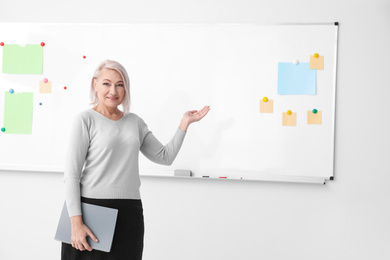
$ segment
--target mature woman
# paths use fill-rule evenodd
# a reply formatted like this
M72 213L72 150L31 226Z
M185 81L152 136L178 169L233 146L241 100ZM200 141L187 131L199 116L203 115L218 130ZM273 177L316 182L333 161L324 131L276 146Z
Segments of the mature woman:
M149 159L156 163L168 165L172 164L182 145L187 129L191 123L201 120L208 112L210 108L206 106L199 111L190 111L185 113L176 132L170 142L164 146L156 138L142 119L135 114L129 112L130 99L128 74L122 65L114 61L106 60L100 64L95 73L91 83L91 100L94 107L81 112L75 117L67 155L64 175L66 202L72 228L72 245L62 243L62 259L111 259L119 260L123 259L134 260L142 259L144 229L143 212L140 194L140 181L138 165L139 150ZM89 236L96 242L98 241L91 230L82 221L81 202L104 206L118 209L118 215L113 242L110 253L92 250L85 237ZM123 108L123 112L117 108L120 104Z

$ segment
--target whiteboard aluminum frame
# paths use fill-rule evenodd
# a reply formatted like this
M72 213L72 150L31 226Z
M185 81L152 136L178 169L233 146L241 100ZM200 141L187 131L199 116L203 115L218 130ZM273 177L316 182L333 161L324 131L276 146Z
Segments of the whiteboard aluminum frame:
M337 74L338 54L338 37L339 23L335 22L335 49L334 57L335 61L334 73L334 77L333 92L334 90L333 97L333 119L332 126L333 130L332 135L333 140L332 149L333 159L332 157L333 170L333 174L330 178L330 180L334 180L335 166L335 132L336 112L336 102L337 82Z

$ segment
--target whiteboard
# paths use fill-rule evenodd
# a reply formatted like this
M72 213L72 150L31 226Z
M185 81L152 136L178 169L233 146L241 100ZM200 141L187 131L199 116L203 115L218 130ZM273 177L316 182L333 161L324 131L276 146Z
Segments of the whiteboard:
M174 169L187 169L192 171L194 177L209 176L213 178L225 177L252 180L293 180L316 179L327 180L333 178L337 47L337 36L338 26L334 24L280 25L233 24L46 24L0 23L0 41L6 44L36 44L45 43L43 55L43 75L0 74L0 126L3 122L5 93L12 87L16 93L33 92L33 122L31 135L0 133L0 169L36 171L63 171L71 120L75 114L89 107L89 92L92 75L98 64L105 59L117 60L124 65L130 76L131 111L141 116L158 139L163 143L167 143L173 135L185 111L197 109L210 104L211 110L203 120L190 126L181 150L172 166L157 165L140 156L140 175L173 176ZM283 62L307 62L315 52L324 57L324 69L316 71L316 95L278 95L278 63ZM322 111L322 125L308 125L306 113L314 108ZM289 109L297 113L296 126L282 126L282 113ZM274 101L274 113L259 113L260 100L265 96ZM44 77L52 82L52 94L39 93L39 83Z

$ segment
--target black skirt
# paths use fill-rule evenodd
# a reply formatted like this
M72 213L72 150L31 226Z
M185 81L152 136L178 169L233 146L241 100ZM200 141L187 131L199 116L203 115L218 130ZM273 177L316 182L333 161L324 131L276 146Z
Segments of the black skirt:
M142 258L144 233L144 226L143 209L141 200L125 199L94 199L82 197L81 201L86 203L118 209L118 214L112 246L109 253L97 250L87 251L80 251L72 247L70 244L62 243L61 256L61 260L141 260Z

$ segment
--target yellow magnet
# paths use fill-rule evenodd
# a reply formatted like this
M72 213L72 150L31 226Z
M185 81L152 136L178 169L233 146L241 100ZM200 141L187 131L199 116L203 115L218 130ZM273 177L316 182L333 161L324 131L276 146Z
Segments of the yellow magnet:
M318 52L317 54L316 52L314 55L315 58L318 58L319 56Z
M291 110L287 110L287 114L290 115L292 114L292 111Z
M263 97L263 102L267 102L268 100L268 98L267 97Z

